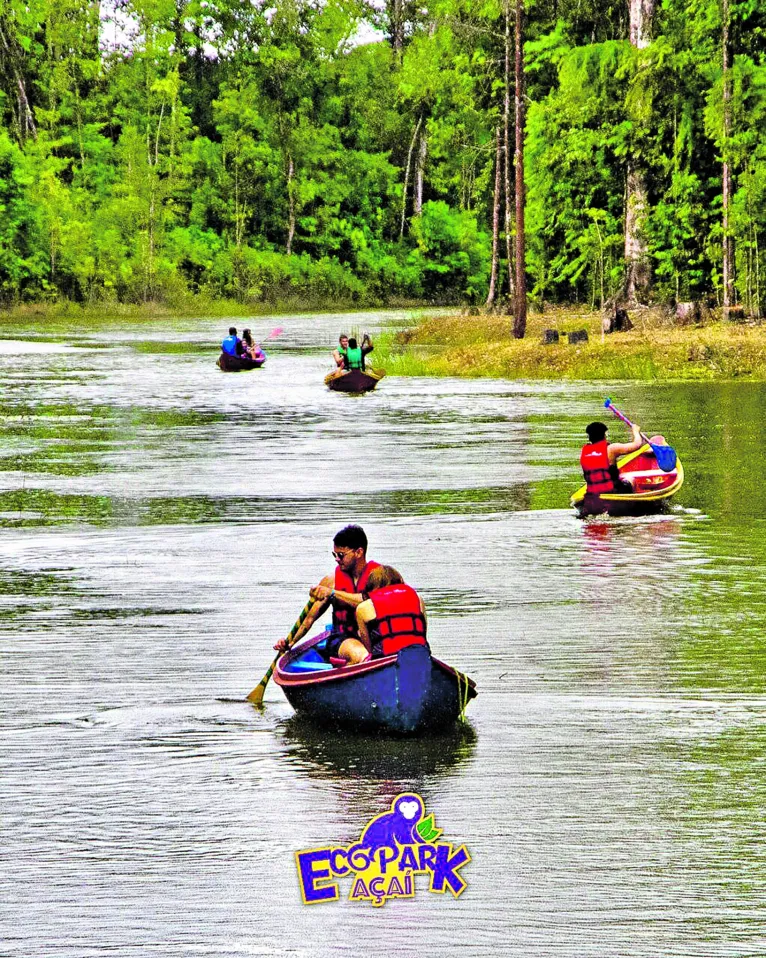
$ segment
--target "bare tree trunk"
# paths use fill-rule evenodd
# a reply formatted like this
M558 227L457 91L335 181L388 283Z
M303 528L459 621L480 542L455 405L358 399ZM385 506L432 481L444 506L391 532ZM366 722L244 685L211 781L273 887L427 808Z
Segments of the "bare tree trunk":
M491 270L488 294L486 302L486 306L490 307L495 303L497 286L499 251L500 210L501 194L501 167L502 163L501 130L499 124L496 131L495 172L493 203L493 224Z
M723 133L722 210L723 244L722 252L723 292L723 312L725 321L729 319L729 310L734 304L735 297L734 280L734 257L733 240L730 230L730 214L732 187L731 167L728 156L729 144L731 133L731 81L729 55L729 7L728 0L723 0L722 49L723 83Z
M423 198L424 172L427 150L427 138L425 126L423 124L420 134L420 138L416 160L413 211L413 216L420 216L422 212Z
M286 247L286 256L292 255L292 246L295 233L296 217L294 186L294 176L295 170L292 156L288 156L287 187L288 192L289 212L288 233Z
M645 231L645 224L648 206L648 192L645 173L630 155L627 162L626 180L624 254L626 266L625 291L628 303L634 305L647 299L651 284L651 275ZM629 0L629 34L631 44L637 49L644 49L649 45L655 0Z
M511 161L510 145L511 59L511 43L510 0L505 0L505 79L504 102L504 187L506 247L508 278L508 291L509 301L513 303L515 286L514 279L511 202L511 181L510 177Z
M403 51L404 39L404 0L388 0L387 5L392 48L399 59Z
M527 292L525 266L525 220L524 151L525 116L524 99L525 87L523 41L523 0L516 0L515 47L515 127L516 219L516 273L515 308L513 334L515 338L523 338L526 330L527 306Z
M420 128L422 121L422 116L419 116L410 145L407 157L403 193L402 207L400 231L400 241L403 237L406 219L407 195L413 151L418 138Z
M17 91L19 133L22 140L27 132L32 134L33 139L37 140L37 131L32 110L27 97L24 77L19 67L18 44L7 36L0 20L0 47L4 53L0 60L0 66L6 61L12 72Z

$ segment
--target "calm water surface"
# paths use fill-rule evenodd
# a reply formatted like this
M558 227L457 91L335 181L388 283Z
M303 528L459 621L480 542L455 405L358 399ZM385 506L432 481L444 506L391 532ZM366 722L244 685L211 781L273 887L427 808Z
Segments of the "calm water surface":
M372 329L403 316L265 318L251 324L270 354L263 371L222 375L213 364L226 321L127 324L93 331L65 326L37 338L32 328L5 328L0 347L0 634L2 717L0 952L3 956L445 956L763 956L766 952L766 743L764 386L639 386L389 378L367 397L336 396L322 386L328 353L340 329ZM434 651L478 681L465 726L435 741L378 741L316 732L300 722L272 683L262 713L237 700L255 686L307 597L306 588L332 569L331 535L350 520L365 524L373 558L396 565L426 598ZM469 846L468 889L459 900L427 893L377 909L344 900L311 908L301 905L293 851L349 841L402 790L419 791L447 839ZM586 422L597 417L606 391L648 430L665 432L685 459L687 482L670 514L652 519L579 522L567 508L567 495L579 484L577 455Z

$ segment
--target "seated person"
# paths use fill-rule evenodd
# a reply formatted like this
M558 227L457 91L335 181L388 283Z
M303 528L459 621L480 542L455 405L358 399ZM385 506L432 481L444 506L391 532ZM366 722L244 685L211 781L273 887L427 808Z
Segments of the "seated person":
M254 342L250 329L243 329L242 340L245 350L245 355L249 358L255 360L266 359L266 355L259 345Z
M356 617L359 640L369 651L373 659L398 653L402 648L411 645L426 645L427 628L424 603L416 591L404 583L398 571L389 566L380 566L371 571L367 580L367 590L368 598L357 606Z
M362 348L358 344L356 339L352 337L348 341L348 346L345 353L345 358L344 365L347 370L360 370L364 371L365 367L365 363L364 359L365 353Z
M341 334L339 337L339 347L333 351L332 355L337 367L340 369L344 368L346 364L346 353L349 343L349 337L345 334Z
M235 327L230 327L228 336L223 340L221 348L223 353L233 357L239 357L245 354L245 347L242 341L237 335L237 331Z
M629 493L633 491L632 485L620 478L617 465L617 458L639 449L644 443L637 425L632 425L633 437L631 443L607 443L607 426L602 422L592 422L585 429L590 441L582 447L580 461L587 487L586 495L600 495L606 493Z

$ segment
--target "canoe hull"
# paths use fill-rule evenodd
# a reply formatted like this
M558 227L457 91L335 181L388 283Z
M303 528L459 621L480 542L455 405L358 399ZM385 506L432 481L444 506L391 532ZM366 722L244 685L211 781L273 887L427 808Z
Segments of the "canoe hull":
M366 371L356 370L335 370L326 376L324 381L330 390L348 393L363 393L373 390L386 373L382 370L374 370L370 369Z
M255 359L243 357L235 357L222 352L216 363L219 369L225 372L230 372L247 371L260 368L266 362L265 357L261 359Z
M628 516L642 516L656 514L665 510L671 498L678 492L684 481L684 468L679 458L675 467L670 473L660 470L649 445L645 445L638 450L618 459L619 476L631 483L634 491L626 494L616 493L597 495L587 493L585 484L572 496L571 503L580 517L595 515Z
M393 655L357 665L315 673L299 674L289 671L292 657L290 651L281 657L275 671L275 682L280 685L293 708L317 724L406 735L435 731L449 727L458 719L468 701L477 694L472 680L431 656L427 646L410 646Z

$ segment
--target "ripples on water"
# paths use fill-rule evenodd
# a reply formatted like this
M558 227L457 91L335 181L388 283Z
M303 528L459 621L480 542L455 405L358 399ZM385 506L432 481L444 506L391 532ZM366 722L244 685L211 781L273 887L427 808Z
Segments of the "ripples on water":
M10 342L0 343L0 550L3 768L0 906L2 955L348 955L689 956L764 955L764 564L760 418L765 389L746 386L610 387L642 424L669 434L686 461L688 481L673 512L657 519L577 522L567 509L583 425L598 415L601 390L584 384L387 379L368 397L335 396L321 386L328 352L339 330L368 323L369 317L285 318L264 371L221 375L210 348L228 322L178 323L169 337L148 323L99 331L62 329L31 356ZM330 539L340 524L363 521L376 558L398 566L426 597L435 651L476 679L481 695L469 706L469 724L433 741L382 741L320 733L298 720L273 684L263 713L237 701L256 684L305 599L306 587L332 568ZM447 839L469 845L468 890L458 901L426 893L376 909L346 902L308 908L300 904L293 858L296 849L350 841L404 789L420 791ZM263 338L275 323L252 323Z

